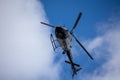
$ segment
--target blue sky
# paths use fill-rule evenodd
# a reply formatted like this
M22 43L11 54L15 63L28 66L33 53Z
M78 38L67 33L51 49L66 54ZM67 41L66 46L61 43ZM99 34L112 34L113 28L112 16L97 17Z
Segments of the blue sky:
M67 0L63 1L65 0L50 0L52 1L41 0L42 4L43 3L46 14L48 19L51 24L58 25L64 25L68 28L71 29L77 17L79 12L82 12L83 14L79 24L78 24L77 28L75 32L78 31L80 35L80 37L86 37L90 38L95 36L96 30L96 23L103 22L101 21L106 21L110 16L115 15L113 14L119 10L119 7L120 1L116 0L112 1L114 0L105 0L107 1L102 0L98 1L92 0L93 1L83 0L85 1L79 0L73 0L75 1L71 0L72 1Z
M102 27L103 29L104 32L104 26L102 26L100 27L100 24L103 24L108 22L111 17L118 17L115 15L118 15L120 11L120 1L118 0L98 0L100 1L92 0L56 0L41 0L42 4L43 4L46 15L50 23L51 24L55 25L59 25L64 26L64 25L70 30L72 27L79 13L80 12L84 13L83 14L79 23L74 31L74 32L78 38L78 39L84 43L91 41L89 42L96 40L96 38L103 36L102 34ZM75 80L81 78L78 76L80 76L88 74L93 74L97 68L101 67L107 61L106 59L108 58L104 58L102 57L106 55L102 55L100 59L97 59L95 53L95 51L91 51L93 56L95 59L96 60L92 61L86 56L88 55L84 55L84 51L80 50L78 46L74 44L73 48L74 47L75 47L73 50L75 49L77 54L78 55L74 54L74 51L72 51L73 58L75 58L75 61L80 64L83 68L83 70L79 72L77 76L75 76ZM69 65L65 64L63 59L62 65L61 80L72 80L71 77L71 73L72 75ZM58 60L60 57L64 57L66 55L60 55L61 53L59 54L55 54ZM99 52L102 52L102 49L104 54L108 50L104 50L106 48L102 47L103 48L99 47L101 48ZM107 31L106 29L104 33L108 32ZM101 29L101 31L99 31L99 27ZM107 28L110 29L111 27ZM63 58L66 59L66 58L67 57ZM98 75L100 74L98 73L97 73ZM79 54L80 52L80 56ZM83 76L85 77L87 76ZM82 79L84 80L84 78Z

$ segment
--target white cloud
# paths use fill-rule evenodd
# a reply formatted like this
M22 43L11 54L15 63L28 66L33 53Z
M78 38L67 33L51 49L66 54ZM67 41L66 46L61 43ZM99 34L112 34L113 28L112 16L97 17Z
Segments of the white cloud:
M36 0L0 0L0 80L57 80L59 79L58 74L59 76L58 70L58 66L52 63L54 58L52 55L52 48L49 39L50 30L46 28L42 25L41 26L40 21L47 21L45 15L42 4Z
M89 74L85 74L82 78L84 80L119 80L120 78L120 20L114 21L115 20L111 21L110 22L112 23L107 22L109 23L107 23L101 27L103 28L105 27L106 29L103 35L96 38L92 41L91 42L89 46L91 46L88 48L92 49L96 49L95 50L96 55L98 52L101 56L98 57L100 58L99 61L101 58L101 61L104 57L104 59L107 58L107 59L101 66L96 69L95 70L93 73ZM95 46L99 44L101 46ZM100 41L99 40L102 40L102 42ZM106 27L107 25L107 29ZM97 38L99 37L99 39Z
M100 37L95 38L93 41L90 41L88 46L88 50L92 51L93 49L100 46L102 42L102 38Z

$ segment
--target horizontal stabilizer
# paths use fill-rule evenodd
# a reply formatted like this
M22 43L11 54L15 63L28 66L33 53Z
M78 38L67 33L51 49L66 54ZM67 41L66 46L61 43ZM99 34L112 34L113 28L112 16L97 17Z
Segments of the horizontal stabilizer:
M71 64L69 61L65 61L66 63Z
M81 65L77 64L74 63L72 64L78 67ZM69 61L65 61L66 63L71 64Z
M79 67L81 65L77 64L74 63L75 66Z

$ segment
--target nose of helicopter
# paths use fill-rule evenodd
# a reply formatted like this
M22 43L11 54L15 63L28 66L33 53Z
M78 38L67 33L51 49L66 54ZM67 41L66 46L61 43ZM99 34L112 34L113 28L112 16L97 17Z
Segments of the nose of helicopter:
M65 32L63 28L61 27L56 27L55 32L56 37L61 39L65 39Z

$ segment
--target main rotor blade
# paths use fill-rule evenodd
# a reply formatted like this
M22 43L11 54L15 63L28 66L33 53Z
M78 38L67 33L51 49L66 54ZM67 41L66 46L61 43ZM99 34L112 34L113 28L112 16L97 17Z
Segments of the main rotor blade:
M90 54L85 48L78 40L73 33L72 35L75 39L76 41L82 48L93 61L93 58Z
M76 27L79 21L81 16L82 16L82 13L80 12L76 21L71 31L70 30L71 34Z
M50 27L55 28L55 26L42 22L39 23L46 25Z

